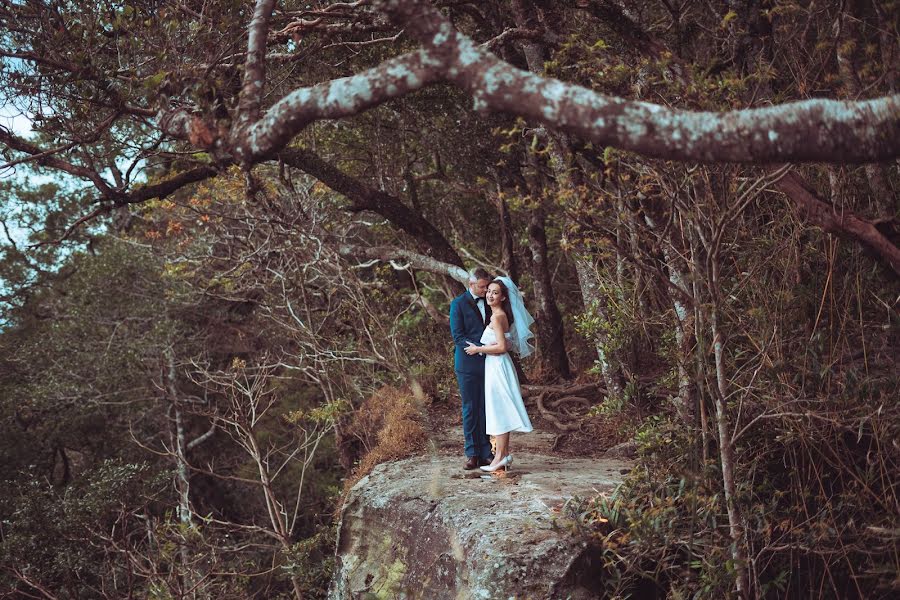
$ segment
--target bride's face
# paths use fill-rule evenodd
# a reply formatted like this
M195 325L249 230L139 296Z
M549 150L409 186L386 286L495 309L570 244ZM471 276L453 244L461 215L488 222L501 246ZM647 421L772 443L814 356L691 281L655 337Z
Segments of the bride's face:
M503 297L501 287L496 283L491 283L488 287L486 295L486 301L489 306L499 306L505 298Z

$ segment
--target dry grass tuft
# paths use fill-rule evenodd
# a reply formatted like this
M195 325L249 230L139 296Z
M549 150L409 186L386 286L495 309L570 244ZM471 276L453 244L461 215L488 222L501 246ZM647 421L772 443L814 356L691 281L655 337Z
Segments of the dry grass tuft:
M417 454L426 447L427 435L424 423L425 398L409 389L387 386L380 389L364 402L355 414L347 434L360 440L364 449L364 453L359 463L345 482L340 505L342 506L350 489L377 465L390 460L396 460Z

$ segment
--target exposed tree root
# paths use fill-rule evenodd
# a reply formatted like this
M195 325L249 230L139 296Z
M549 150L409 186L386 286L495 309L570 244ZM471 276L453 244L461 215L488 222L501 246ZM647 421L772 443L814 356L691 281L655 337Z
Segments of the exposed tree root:
M557 414L547 409L544 404L544 399L549 393L545 392L537 396L537 406L539 411L543 417L561 431L566 432L577 431L580 427L576 422L575 424L562 422Z
M552 394L563 394L567 396L575 396L592 395L587 392L598 393L603 393L605 389L596 383L590 383L586 384L566 385L549 385L545 386L539 385L523 385L521 389L523 398L528 398L544 392Z

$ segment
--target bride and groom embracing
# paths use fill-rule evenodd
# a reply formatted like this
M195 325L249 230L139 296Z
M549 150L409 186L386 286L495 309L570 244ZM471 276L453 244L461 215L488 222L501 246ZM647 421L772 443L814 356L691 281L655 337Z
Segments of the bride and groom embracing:
M525 308L520 291L509 277L492 278L484 269L476 269L469 279L469 289L450 303L450 327L455 347L454 360L462 405L462 416L467 470L478 468L488 472L509 468L513 460L508 447L510 431L531 432L532 427L521 396L518 377L509 353L513 351L524 357L534 352L529 340L534 336L529 329L534 320ZM489 435L496 436L496 454L492 456Z

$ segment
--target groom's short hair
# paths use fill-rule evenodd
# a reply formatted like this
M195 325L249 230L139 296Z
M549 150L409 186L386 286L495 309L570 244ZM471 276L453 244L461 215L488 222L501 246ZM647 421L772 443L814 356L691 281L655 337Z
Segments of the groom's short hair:
M480 280L491 280L492 278L490 274L486 270L482 268L477 268L471 272L469 279L470 283L474 283Z

